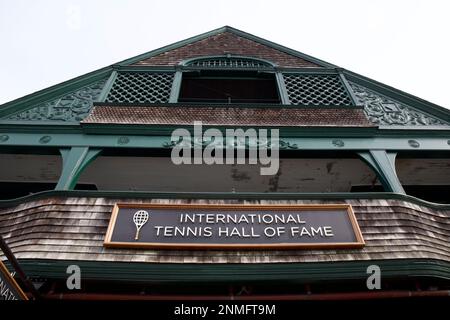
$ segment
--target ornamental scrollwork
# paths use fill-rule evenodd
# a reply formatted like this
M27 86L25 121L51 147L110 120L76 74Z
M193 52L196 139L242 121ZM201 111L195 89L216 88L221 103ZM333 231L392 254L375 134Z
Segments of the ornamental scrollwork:
M180 139L177 141L164 142L162 145L163 148L173 148L177 146L191 148L203 148L207 146L216 146L222 148L244 148L248 149L253 148L263 148L272 149L272 141L267 139L247 141L240 141L239 139L231 140L226 140L217 142L212 140L204 139L201 140L197 139L190 139L185 137L184 139ZM278 140L278 148L281 150L298 150L299 146L296 144L281 140Z
M57 99L45 102L30 109L6 118L8 120L34 120L57 121L80 121L86 117L92 108L93 102L97 100L101 92L106 81L106 79L104 79L83 87L75 91L65 95Z
M370 121L378 125L406 125L411 126L440 125L449 125L441 120L425 113L417 110L402 103L393 100L385 96L362 86L350 82L350 85L356 97L364 106L364 112Z

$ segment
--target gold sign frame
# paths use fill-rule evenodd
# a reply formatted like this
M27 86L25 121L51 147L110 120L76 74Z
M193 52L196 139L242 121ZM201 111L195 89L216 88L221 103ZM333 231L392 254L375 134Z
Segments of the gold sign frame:
M20 287L16 281L11 275L9 271L1 260L0 261L0 272L5 275L6 279L7 277L9 281L11 286L16 290L22 300L29 300L27 295L23 292L22 288Z
M361 231L351 205L349 204L314 204L310 205L296 204L289 205L283 204L253 204L249 205L243 204L147 204L125 203L115 203L104 241L104 246L110 248L138 248L143 249L147 248L160 249L189 249L193 250L208 249L326 249L353 249L362 248L365 244ZM265 243L236 244L210 243L212 244L186 243L171 243L149 242L125 242L111 241L120 207L121 208L144 209L210 209L233 210L275 210L297 211L300 210L321 210L346 209L356 241L352 242L308 243L275 243L271 244Z

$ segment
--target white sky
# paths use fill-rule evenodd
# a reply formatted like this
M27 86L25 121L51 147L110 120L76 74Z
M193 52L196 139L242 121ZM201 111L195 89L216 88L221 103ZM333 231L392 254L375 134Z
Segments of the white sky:
M450 1L426 0L395 1L343 0L289 1L285 0L259 1L229 0L189 1L87 0L83 1L43 0L0 0L0 104L119 61L225 25L229 25L364 75L450 109Z

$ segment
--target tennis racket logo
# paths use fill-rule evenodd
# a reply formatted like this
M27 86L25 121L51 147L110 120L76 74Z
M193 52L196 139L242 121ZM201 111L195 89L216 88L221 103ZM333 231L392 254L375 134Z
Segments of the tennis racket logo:
M138 210L140 211L136 211L133 217L133 221L136 227L136 231L135 240L138 240L139 238L139 234L140 230L145 223L149 220L149 214L147 211L143 210Z

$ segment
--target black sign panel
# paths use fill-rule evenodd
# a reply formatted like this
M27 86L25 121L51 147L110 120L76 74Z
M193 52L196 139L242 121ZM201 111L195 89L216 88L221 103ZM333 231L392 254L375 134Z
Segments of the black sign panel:
M283 248L335 248L342 247L349 248L362 247L364 243L360 230L350 205L166 205L150 205L117 204L114 209L104 244L108 247L149 247L172 248L268 248L272 247Z
M28 300L27 296L24 293L18 285L14 278L13 278L4 264L0 260L0 301L5 300Z

